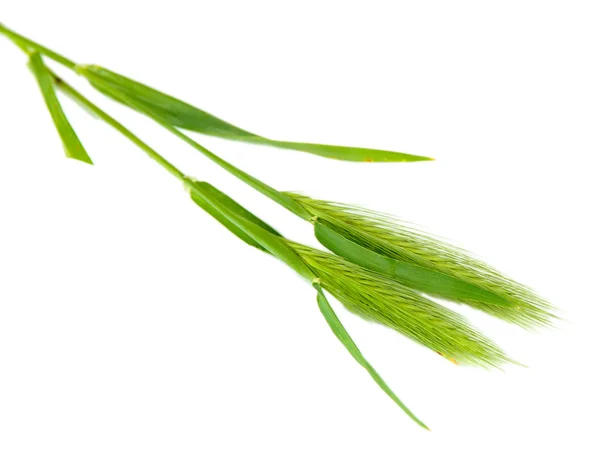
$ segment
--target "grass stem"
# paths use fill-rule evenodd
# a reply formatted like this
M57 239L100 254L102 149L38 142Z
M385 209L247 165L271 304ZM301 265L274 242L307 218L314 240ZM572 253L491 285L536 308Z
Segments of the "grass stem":
M312 218L313 214L308 211L292 198L261 181L233 165L212 152L175 127L165 122L161 119L132 99L116 92L111 94L116 98L122 96L126 98L126 102L134 107L145 115L201 153L206 157L245 183L298 216L308 221ZM104 91L112 91L105 86Z
M187 181L186 175L127 128L79 92L63 80L51 72L55 84L61 91L74 100L82 105L99 118L114 128L145 152L148 156L154 160L170 173L183 182Z
M63 65L74 71L77 65L75 62L55 52L36 42L31 40L20 34L9 29L0 23L0 34L3 34L7 37L12 40L22 49L26 52L25 48L30 48Z

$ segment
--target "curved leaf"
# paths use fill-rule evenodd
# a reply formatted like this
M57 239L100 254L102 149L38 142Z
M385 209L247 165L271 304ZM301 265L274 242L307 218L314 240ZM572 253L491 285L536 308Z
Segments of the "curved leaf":
M330 305L326 298L320 285L316 281L313 285L317 291L317 300L319 308L332 331L352 356L362 367L366 369L373 379L386 394L414 421L423 428L430 430L427 426L412 413L396 395L366 359L352 339Z
M403 162L426 161L432 159L426 157L377 149L319 144L273 140L244 130L191 105L185 102L126 77L111 71L95 65L79 65L76 70L82 75L87 78L92 85L100 91L113 98L111 91L105 88L119 91L134 99L139 106L143 104L144 110L151 112L163 121L180 128L227 139L305 152L329 158L349 161L372 162ZM139 110L135 105L129 104L124 99L116 99L121 102Z

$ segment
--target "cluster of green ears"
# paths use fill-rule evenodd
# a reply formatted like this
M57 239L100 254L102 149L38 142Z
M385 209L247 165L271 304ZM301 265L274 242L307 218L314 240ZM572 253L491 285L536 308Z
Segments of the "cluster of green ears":
M422 427L427 428L400 400L361 353L327 301L324 290L340 301L347 309L364 318L392 328L453 362L488 367L500 367L504 362L513 362L495 343L475 329L464 317L434 301L432 297L469 306L525 328L549 326L556 317L550 305L528 288L516 282L462 250L389 217L357 207L314 199L296 194L278 191L217 156L181 131L186 130L231 140L305 152L333 159L367 162L395 162L426 161L430 158L383 150L274 140L248 132L184 102L133 80L95 65L80 65L1 25L0 31L29 55L29 66L37 81L68 157L91 164L91 159L66 117L56 94L57 90L74 100L82 107L117 130L183 183L193 202L246 243L281 260L310 282L316 291L318 307L334 334L359 364L364 367L383 391L409 416ZM330 253L290 241L272 227L210 184L190 178L123 125L76 90L46 66L44 57L61 64L87 79L98 91L148 117L242 181L296 215L312 224L316 238Z

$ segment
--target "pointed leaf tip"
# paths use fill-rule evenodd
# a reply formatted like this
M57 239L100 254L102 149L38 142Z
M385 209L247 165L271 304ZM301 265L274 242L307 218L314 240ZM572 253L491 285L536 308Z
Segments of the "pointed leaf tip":
M61 139L63 144L66 156L92 165L93 163L68 120L57 97L54 89L53 78L38 52L30 52L29 65L37 81L45 101L46 105Z
M380 388L416 423L423 428L430 431L428 427L403 403L382 378L364 356L349 334L331 306L327 300L320 284L320 280L317 279L312 282L313 286L317 292L317 302L320 310L327 323L334 334L356 361L360 365L365 369Z

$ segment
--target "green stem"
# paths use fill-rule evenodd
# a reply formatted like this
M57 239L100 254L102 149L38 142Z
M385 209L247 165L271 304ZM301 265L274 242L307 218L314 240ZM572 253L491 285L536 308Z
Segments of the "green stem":
M208 158L247 184L298 216L309 221L313 215L291 198L266 184L219 157L174 127L162 121L132 99L127 98L128 103L134 105L139 110L159 124L200 152ZM79 101L108 123L125 135L142 148L152 157L177 177L179 172L158 154L140 140L122 125L69 86L57 77L58 85L63 91ZM9 38L24 51L28 53L28 48L33 49L53 60L77 72L77 64L69 59L11 30L0 24L0 32ZM112 92L113 91L105 86L105 90ZM120 93L114 93L114 96L119 97Z
M173 134L200 152L209 159L242 181L263 194L286 209L305 220L310 220L314 215L308 211L294 200L287 195L279 191L247 173L221 158L185 134L175 127L163 121L144 106L122 92L106 86L102 86L102 92L114 99L118 100L142 113Z
M188 144L200 152L205 156L233 175L290 211L300 217L306 220L310 220L314 215L309 212L288 196L261 181L231 164L210 151L176 128L160 120L146 111L146 115L150 116L154 121Z
M185 176L182 172L164 158L157 152L119 122L49 70L56 86L67 95L114 128L143 150L153 159L192 190L196 192L205 202L209 204L231 222L246 233L272 254L287 264L304 277L310 280L315 278L314 273L294 251L278 236L268 231L254 221L238 215L212 198L207 196L190 178Z
M190 179L182 172L159 153L143 141L121 123L92 102L57 75L48 69L50 74L54 80L54 84L64 93L89 111L114 128L145 152L151 158L179 180L185 184L189 184ZM17 33L10 30L0 23L0 32L9 38L24 52L28 54L33 49L62 64L75 71L77 67L76 63ZM260 187L262 191L268 191L273 197L277 197L280 193L237 168L231 165L197 143L189 139L197 147L208 157L253 187Z
M77 65L75 62L47 48L38 43L27 38L7 28L0 23L0 34L3 34L15 42L21 49L30 48L65 66L74 71Z
M145 152L148 156L154 160L170 173L183 182L186 183L190 180L186 175L133 133L114 118L97 106L54 73L50 72L54 80L55 85L64 93L71 98L85 107L92 113L96 115L102 120L114 128Z

